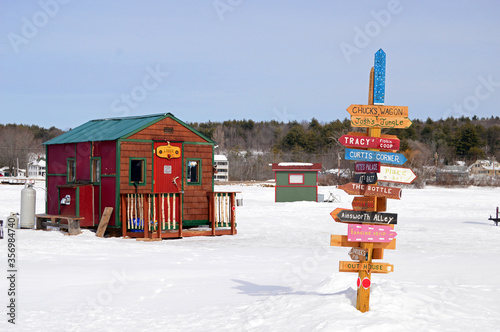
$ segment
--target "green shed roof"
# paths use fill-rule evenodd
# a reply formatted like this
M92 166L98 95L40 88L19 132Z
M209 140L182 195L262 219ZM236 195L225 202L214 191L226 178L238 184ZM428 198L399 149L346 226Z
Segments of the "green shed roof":
M81 125L67 132L44 143L46 145L72 143L96 141L105 141L116 140L120 138L125 138L148 126L153 124L158 121L168 117L173 119L191 130L206 140L211 143L216 143L210 139L175 117L170 113L162 113L160 114L115 118L102 119L92 120Z

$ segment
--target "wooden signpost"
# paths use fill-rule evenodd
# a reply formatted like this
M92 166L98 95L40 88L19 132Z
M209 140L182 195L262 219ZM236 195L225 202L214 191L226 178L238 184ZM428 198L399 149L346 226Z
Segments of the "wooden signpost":
M375 63L370 73L368 105L351 104L347 109L351 117L351 127L367 127L366 133L351 132L339 138L339 142L345 147L345 160L359 161L355 167L356 172L368 173L357 176L355 182L363 182L345 184L338 187L351 195L364 195L360 197L354 197L352 204L353 210L338 208L330 213L336 222L348 223L348 235L332 235L330 245L334 246L351 247L350 257L359 262L339 262L339 272L358 272L356 308L362 312L369 311L369 302L371 282L371 273L388 273L394 271L394 266L388 263L375 263L371 260L383 258L384 249L395 249L397 233L393 229L393 225L397 224L397 214L391 213L384 213L387 199L401 199L401 189L377 185L376 181L404 183L412 183L417 176L408 168L388 166L383 164L402 165L407 161L405 155L396 153L400 147L400 143L397 137L380 133L383 128L407 128L413 123L408 119L408 106L384 106L385 90L385 73L386 55L381 49L375 53ZM373 174L378 177L375 181L367 181L367 174Z

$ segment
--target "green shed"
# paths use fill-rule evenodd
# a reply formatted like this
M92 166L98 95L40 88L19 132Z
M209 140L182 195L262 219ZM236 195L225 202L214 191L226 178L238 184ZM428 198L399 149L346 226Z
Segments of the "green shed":
M318 189L317 185L318 179L318 173L321 169L321 163L316 163L281 162L283 163L272 163L272 169L275 174L275 179L276 183L275 190L275 202L311 201L317 201L318 193Z

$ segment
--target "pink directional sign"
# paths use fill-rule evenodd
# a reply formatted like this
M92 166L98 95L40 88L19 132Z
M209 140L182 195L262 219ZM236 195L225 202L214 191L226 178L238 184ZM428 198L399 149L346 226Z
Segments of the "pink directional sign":
M357 242L378 242L387 243L392 241L396 237L397 233L389 226L366 225L360 224L348 224L348 241Z

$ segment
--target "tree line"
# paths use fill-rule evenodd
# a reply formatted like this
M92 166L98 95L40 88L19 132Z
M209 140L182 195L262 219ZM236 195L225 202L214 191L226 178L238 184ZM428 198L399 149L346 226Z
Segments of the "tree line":
M273 177L269 163L288 161L303 162L321 162L324 169L349 169L352 163L344 160L344 147L339 144L338 139L349 132L366 130L351 127L349 119L321 122L314 118L309 121L279 122L275 120L256 122L252 120L229 120L221 122L197 122L189 124L203 134L217 142L216 153L227 155L230 165L230 179L235 180L266 180ZM400 151L406 155L408 162L405 166L418 169L427 166L453 165L458 161L464 161L469 164L478 159L496 158L500 159L500 117L482 118L474 117L470 118L466 117L435 120L429 118L425 121L414 119L412 125L406 129L383 129L381 133L395 135L401 140ZM63 131L54 127L48 129L34 125L0 124L0 167L7 166L14 168L19 159L19 165L26 165L30 154L40 154L44 152L42 143L63 133Z
M0 167L8 166L10 174L16 174L14 171L19 164L19 168L25 168L31 156L38 155L42 155L44 151L42 143L63 133L63 131L54 127L48 129L34 125L12 124L0 125Z
M305 162L321 162L325 169L349 168L350 163L343 160L344 148L338 142L339 137L350 132L362 132L367 130L351 127L349 119L321 122L314 118L309 121L278 122L274 120L270 121L256 122L252 120L234 120L218 122L190 123L194 128L218 142L217 152L228 156L230 167L230 178L234 180L263 180L272 178L273 174L268 164L274 162L288 161ZM406 129L383 129L381 133L395 135L401 140L400 152L404 153L410 162L404 166L420 169L425 166L437 166L452 165L459 161L463 161L469 164L478 159L500 158L500 117L482 118L475 116L471 118L466 117L435 120L429 118L424 121L415 118L412 125Z

